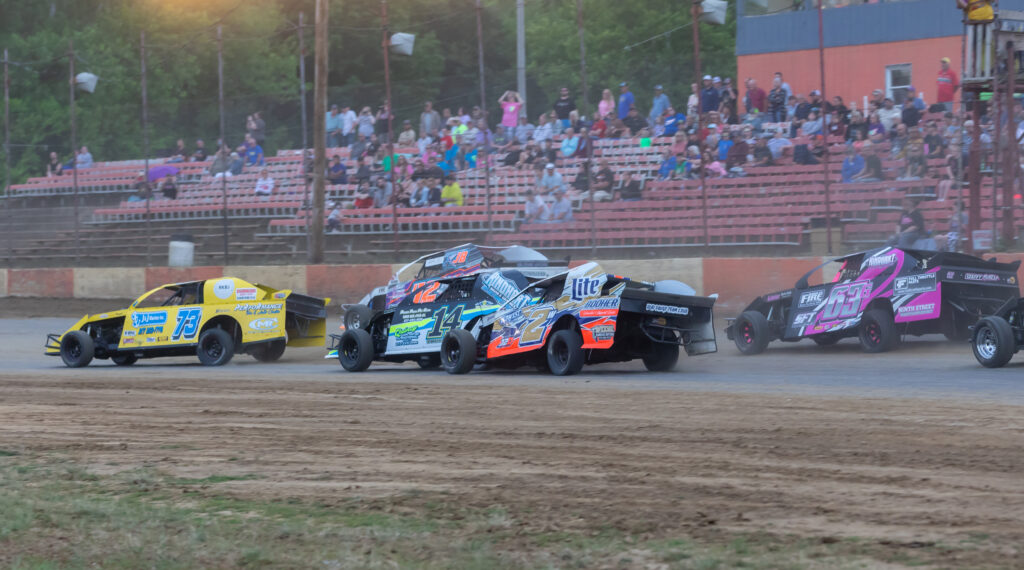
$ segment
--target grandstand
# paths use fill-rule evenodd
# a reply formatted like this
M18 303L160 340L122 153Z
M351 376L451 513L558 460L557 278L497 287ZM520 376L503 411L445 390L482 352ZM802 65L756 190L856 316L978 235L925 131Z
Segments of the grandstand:
M522 213L527 190L535 184L533 172L494 166L489 183L491 212L488 217L483 168L463 171L457 174L466 201L463 207L429 208L376 208L347 210L341 231L326 235L326 263L341 263L388 258L393 251L394 223L398 223L399 260L413 253L470 241L499 245L519 243L558 254L588 252L592 245L591 226L600 254L636 257L739 254L792 255L812 253L813 234L824 232L826 208L822 166L799 166L785 159L778 166L749 168L745 177L708 179L706 211L699 180L656 180L661 153L671 142L665 137L644 148L637 139L603 139L595 143L594 158L607 158L618 179L627 170L646 180L641 201L576 202L573 223L523 224ZM223 264L223 196L220 182L205 174L210 162L180 163L178 198L150 200L148 222L146 201L132 201L141 160L100 163L79 173L80 231L75 242L71 177L35 178L12 188L8 220L2 230L9 242L8 253L14 266L124 266L166 263L167 244L173 235L188 234L196 243L196 264ZM253 192L256 175L253 168L227 182L230 264L284 264L305 262L307 213L301 151L281 151L266 164L277 185L271 197L258 197ZM831 211L835 254L880 245L892 232L903 196L923 197L922 209L932 232L947 232L956 200L933 201L942 159L932 159L927 179L838 184L843 145L830 139ZM328 185L327 200L350 200L356 185ZM562 159L557 167L567 182L573 180L583 158ZM992 186L983 189L982 212L992 212ZM328 149L328 156L340 155L352 167L346 149ZM899 164L885 162L890 174ZM402 153L415 153L416 149L395 149ZM705 244L705 217L709 239Z

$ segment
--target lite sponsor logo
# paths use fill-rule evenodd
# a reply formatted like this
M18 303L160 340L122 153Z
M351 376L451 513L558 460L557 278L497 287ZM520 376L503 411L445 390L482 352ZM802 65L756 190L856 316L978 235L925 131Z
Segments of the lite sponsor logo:
M897 311L900 316L910 316L934 313L936 305L935 303L926 303L928 304L909 305L900 307Z
M231 279L222 279L215 282L213 288L213 293L217 298L226 300L234 293L235 289L234 281Z
M238 288L235 293L237 301L252 301L257 299L257 288Z
M645 307L646 311L654 312L677 315L689 315L689 307L681 307L661 304L647 303Z
M583 278L576 278L572 280L571 287L571 299L574 301L581 301L588 297L595 296L599 293L602 280L598 278L591 278L585 277Z
M132 313L132 323L133 327L137 328L141 326L154 325L164 325L167 321L167 311L157 311L155 312L151 312L139 313L141 312Z
M874 256L867 259L867 267L873 267L890 265L896 262L897 258L896 254L890 254L883 256Z
M824 289L818 289L801 293L799 301L799 305L801 308L810 306L814 306L820 303L824 300Z
M249 323L249 328L255 331L268 331L277 328L278 324L278 318L258 318L260 319L255 319Z
M1000 280L999 276L995 274L975 273L964 273L964 280L976 281L991 282L995 282Z

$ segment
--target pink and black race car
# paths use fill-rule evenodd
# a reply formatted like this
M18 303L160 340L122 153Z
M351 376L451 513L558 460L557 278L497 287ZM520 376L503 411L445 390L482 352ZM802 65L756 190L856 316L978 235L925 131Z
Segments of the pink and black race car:
M830 345L845 337L858 336L865 352L881 352L893 348L902 336L941 333L951 340L967 340L975 323L984 316L992 314L1019 297L1017 270L1020 262L1004 263L963 254L884 247L848 255L833 261L843 263L831 283L811 286L808 282L825 264L812 269L797 282L795 288L758 297L724 330L743 355L759 354L773 340L794 342L807 337L820 345Z

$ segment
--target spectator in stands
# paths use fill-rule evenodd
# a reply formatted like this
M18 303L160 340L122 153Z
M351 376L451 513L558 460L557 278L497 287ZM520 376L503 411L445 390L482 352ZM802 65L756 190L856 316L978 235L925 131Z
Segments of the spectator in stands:
M890 98L885 98L883 101L883 107L878 112L879 119L887 132L893 128L894 119L901 116L901 111L895 107L894 101Z
M617 117L617 115L613 114L606 118L607 127L606 132L606 138L622 138L630 136L630 131L623 121Z
M367 138L363 135L359 134L354 142L352 142L349 148L350 150L349 155L351 158L358 159L367 156L368 144Z
M768 94L766 103L770 117L770 122L785 122L787 113L786 106L788 96L787 92L782 86L781 78L777 77L773 81L773 86Z
M726 169L731 172L736 168L740 168L748 162L748 157L751 153L751 149L745 138L735 131L731 131L730 136L733 142L728 151L726 159Z
M164 198L172 200L176 199L178 189L174 177L175 176L169 175L162 179L157 189L160 191Z
M331 160L331 163L328 169L328 179L330 184L334 185L343 184L347 184L347 170L339 155L334 155Z
M413 128L410 120L407 119L403 121L402 129L397 139L397 144L401 147L410 147L416 144L417 139L416 132Z
M360 181L353 196L354 200L353 207L357 209L361 209L372 208L374 205L374 199L372 195L372 188L370 185L369 181Z
M540 151L538 146L531 140L520 153L518 161L516 163L516 168L531 168L540 158Z
M901 211L895 233L887 242L886 245L904 248L912 247L916 241L927 236L923 215L918 208L918 201L912 198L903 198L903 210Z
M767 93L757 85L756 79L750 78L746 81L745 109L748 114L756 110L763 113L768 111L767 100Z
M368 138L366 142L366 146L365 155L369 157L376 157L382 148L379 140L377 134L371 134Z
M822 134L823 130L823 122L817 111L812 109L809 114L806 120L802 122L801 126L805 136L810 136Z
M579 169L572 184L572 187L575 192L574 193L577 197L581 195L586 194L589 190L592 179L590 165L589 161L581 161L579 164Z
M617 108L617 117L621 120L625 120L631 109L633 109L635 105L635 99L629 88L628 82L622 82L619 84L620 92Z
M548 223L565 223L573 221L572 202L566 196L566 192L564 188L559 188L554 190L554 201L549 210L550 214L549 218L544 222Z
M927 160L924 154L924 147L922 139L915 139L908 142L906 150L906 159L903 174L898 178L901 180L919 180L923 178L927 175Z
M598 104L598 115L602 118L616 111L616 101L610 89L604 89L602 92L602 97Z
M621 201L639 201L642 197L642 181L634 178L632 172L626 171L623 175L623 180L621 185L615 191Z
M774 160L771 150L767 144L772 137L772 135L765 133L757 137L753 151L753 166L774 166Z
M409 207L426 207L429 203L430 188L425 179L421 178L413 178L410 184L409 193Z
M910 104L920 112L922 113L926 111L927 107L924 101L920 96L915 87L911 85L907 89L907 90L904 102L904 107ZM913 126L912 124L907 126Z
M862 113L856 109L850 112L850 120L847 126L845 138L847 142L853 142L859 140L866 140L868 137L869 126Z
M356 114L350 106L346 105L342 107L341 115L342 117L342 122L343 142L345 146L351 145L356 139L358 123L358 118Z
M787 99L786 110L786 120L792 121L795 117L796 110L799 102L797 96L790 95Z
M859 149L852 145L847 145L845 151L846 155L842 163L841 170L841 183L850 183L854 181L854 177L864 169L865 165L864 159Z
M234 176L239 175L242 173L244 166L244 159L238 152L230 152L229 169L229 176Z
M725 77L720 88L721 97L720 106L720 110L723 114L724 120L727 124L739 124L738 104L739 96L738 92L731 82L731 78Z
M448 175L445 179L445 183L441 193L441 199L442 205L449 207L461 207L464 203L463 195L461 188L454 175Z
M527 200L524 205L524 217L523 224L534 223L541 223L547 220L550 216L550 211L546 203L538 190L532 188L528 190Z
M812 150L811 146L803 142L794 146L794 163L802 165L815 165L820 163ZM821 135L815 135L812 139L812 144L814 139Z
M911 128L917 127L918 124L921 118L921 111L909 100L904 102L900 115L901 123Z
M558 129L565 129L571 127L570 112L576 110L576 104L571 96L568 88L564 86L560 88L560 95L553 105L553 109L559 122Z
M370 193L373 199L373 207L378 208L382 208L391 204L391 200L393 195L393 185L384 175L373 177Z
M734 142L731 136L727 134L722 136L715 134L711 134L707 140L707 145L712 148L716 148L716 156L718 161L724 161L727 159L728 153Z
M362 137L368 140L375 132L375 127L376 119L369 106L364 106L357 117L357 134Z
M847 125L838 110L832 110L830 113L827 125L827 133L828 137L833 137L842 140L846 140L846 131Z
M327 139L326 145L332 148L342 147L344 143L343 124L343 117L339 112L339 108L337 104L332 104L330 110L326 115L325 122L326 135Z
M559 160L559 153L558 149L554 148L551 140L544 140L540 147L542 164L553 163L557 163Z
M700 92L700 103L701 107L700 112L705 113L718 110L720 105L721 100L720 91L713 86L712 77L709 75L703 75L703 86Z
M49 178L60 176L63 174L63 166L56 152L51 151L49 155L49 160L47 164L46 176Z
M232 176L230 169L231 160L226 145L216 152L208 173L215 179L226 176L228 177Z
M787 148L792 148L794 145L789 139L785 137L783 129L779 129L774 135L772 139L768 142L768 146L772 154L774 160L778 161L782 158L783 154Z
M887 130L884 124L882 123L878 112L873 112L869 115L868 124L868 138L874 143L878 143L883 141Z
M937 77L937 94L936 101L944 106L947 111L953 111L953 106L954 95L959 87L959 82L956 73L950 69L950 60L947 56L940 59L940 70Z
M136 192L126 200L130 202L145 201L152 198L152 189L146 175L146 171L139 171L136 178L135 187Z
M246 135L245 153L246 157L246 165L251 166L263 166L265 163L264 153L262 148L251 135Z
M271 177L267 168L262 168L259 173L255 186L254 192L258 196L268 197L272 195L276 184L276 181Z
M514 137L516 128L520 122L520 115L523 105L522 97L515 91L508 90L504 92L498 101L499 105L502 110L502 119L499 125L503 126L510 137Z
M681 127L685 127L686 116L681 113L677 113L674 107L669 106L667 110L664 119L664 136L674 137Z
M443 176L439 176L435 177L433 176L427 179L429 190L428 207L440 207L442 204L441 198L442 192L441 180L443 180Z
M553 126L549 123L548 118L546 113L539 115L538 124L533 133L533 141L540 145L542 142L553 138L554 134Z
M509 130L508 132L503 125L497 125L491 138L494 148L502 149L510 144L515 139L509 136Z
M196 150L192 154L191 160L194 162L202 162L207 160L207 154L204 141L201 139L197 139L195 142L196 146Z
M533 138L535 130L535 127L531 124L526 116L518 117L518 124L514 132L514 137L521 147L525 147Z
M575 154L579 147L580 140L573 128L567 128L564 132L562 141L560 145L560 149L562 156L567 158L571 157Z
M332 201L327 204L330 211L327 217L326 229L328 233L332 233L340 231L343 219L341 209L337 201Z
M389 122L391 119L391 114L390 107L387 101L385 100L382 105L378 106L375 116L375 122L380 124L383 132L381 133L380 138L384 144L390 143L392 134L389 129Z
M635 137L639 136L641 130L645 129L647 126L646 122L635 107L630 109L622 123L629 129L631 136Z
M538 183L538 186L540 190L546 193L558 188L565 188L565 183L561 174L555 170L555 165L552 163L548 163L545 168L544 172Z
M75 167L78 169L85 169L93 167L93 157L86 146L82 146L75 159Z
M653 128L659 118L664 117L671 105L669 98L663 91L663 86L659 84L654 86L654 95L652 101L652 106L648 116L648 125Z
M864 155L865 165L862 171L851 178L853 182L874 182L881 181L883 177L881 161L879 155L882 149L873 147L870 143L865 143L862 148Z
M265 121L261 118L261 113L257 111L248 116L246 122L246 128L247 132L256 142L260 147L265 143Z
M789 84L785 81L782 72L775 72L773 78L774 83L774 79L778 79L781 86L786 93L787 99L793 95L793 91Z
M189 154L186 148L183 139L177 139L176 146L170 153L166 163L178 163L185 162Z
M589 129L585 126L580 129L578 137L579 140L576 151L573 156L580 158L586 158L592 154L592 148L593 140Z
M937 197L938 201L944 201L952 188L959 188L958 183L959 174L962 160L960 144L956 141L952 141L948 147L945 159L945 164L942 170L942 180L938 183L937 190Z
M357 184L368 183L370 180L372 173L366 157L362 156L357 159L357 169L354 178Z
M658 175L659 180L668 180L673 177L677 164L676 157L668 148L662 152L662 160L659 166Z

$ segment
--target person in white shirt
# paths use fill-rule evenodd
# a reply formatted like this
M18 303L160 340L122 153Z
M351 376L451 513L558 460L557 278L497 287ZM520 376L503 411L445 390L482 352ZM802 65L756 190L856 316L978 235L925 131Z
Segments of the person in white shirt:
M343 107L341 115L342 117L342 132L344 145L347 146L351 145L355 140L357 121L357 114L347 105Z
M259 176L256 182L255 190L255 194L259 196L265 196L269 197L273 192L275 185L275 180L270 177L268 170L265 168L260 171Z
M551 139L554 135L554 131L552 125L548 119L547 114L542 114L539 118L538 126L534 129L533 136L533 140L538 143L542 143L543 141Z
M537 189L530 189L524 209L524 223L541 223L547 221L550 216L550 211L547 205Z
M93 165L93 157L86 146L82 146L80 150L77 154L75 164L77 169L82 169L91 168Z
M548 223L555 223L570 222L573 220L572 207L572 202L566 197L565 188L559 188L554 191L555 200L550 209L550 217L545 221Z

